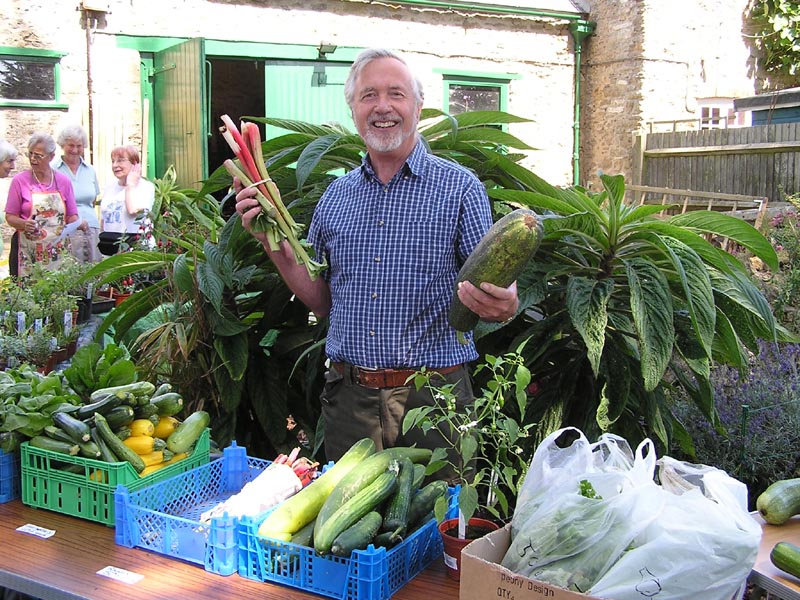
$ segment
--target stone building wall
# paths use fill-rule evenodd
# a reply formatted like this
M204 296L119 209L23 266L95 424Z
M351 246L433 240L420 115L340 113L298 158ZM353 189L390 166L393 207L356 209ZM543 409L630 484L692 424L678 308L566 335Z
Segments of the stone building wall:
M731 98L752 95L754 90L751 68L750 50L743 35L743 15L749 0L703 0L677 3L666 0L593 0L590 18L598 23L595 34L589 38L585 55L581 155L582 159L581 180L597 186L597 171L625 174L627 181L632 174L634 137L654 121L696 120L700 118L698 98Z

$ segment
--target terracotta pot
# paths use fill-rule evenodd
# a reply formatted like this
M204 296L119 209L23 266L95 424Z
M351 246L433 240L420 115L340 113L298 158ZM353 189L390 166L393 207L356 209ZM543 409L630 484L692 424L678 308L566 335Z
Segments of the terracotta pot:
M444 546L444 560L447 576L456 581L460 581L461 550L471 542L499 528L498 524L482 518L473 517L469 520L467 530L467 537L462 539L458 538L458 518L448 519L438 525Z
M131 293L118 293L114 298L115 302L115 306L118 306L126 299L131 296Z

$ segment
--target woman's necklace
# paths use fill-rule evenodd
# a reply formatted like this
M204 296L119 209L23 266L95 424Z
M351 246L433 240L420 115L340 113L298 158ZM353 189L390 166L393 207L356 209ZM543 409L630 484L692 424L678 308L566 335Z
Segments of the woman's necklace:
M50 169L50 175L51 175L49 184L47 184L46 188L49 188L53 186L54 180L54 173L53 169ZM32 168L31 170L32 174L38 185L44 185L39 179L36 174L36 173Z

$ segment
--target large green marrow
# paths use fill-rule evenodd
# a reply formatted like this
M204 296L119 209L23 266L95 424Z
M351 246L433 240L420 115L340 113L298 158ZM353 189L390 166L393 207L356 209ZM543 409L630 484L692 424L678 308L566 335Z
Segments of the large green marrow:
M507 287L516 280L538 249L543 235L541 220L536 213L528 209L517 209L498 220L487 232L465 262L458 274L448 317L449 323L459 332L471 331L479 321L478 315L462 304L458 297L457 290L458 284L463 281L469 281L477 287L485 281L501 287Z

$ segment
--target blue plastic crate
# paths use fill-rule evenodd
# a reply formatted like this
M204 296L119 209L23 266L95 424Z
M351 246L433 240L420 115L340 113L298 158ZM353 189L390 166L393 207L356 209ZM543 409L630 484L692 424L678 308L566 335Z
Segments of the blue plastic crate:
M238 542L235 518L226 516L212 518L210 523L201 523L201 514L240 491L246 483L254 479L269 465L270 461L247 457L245 448L234 444L224 450L221 458L151 486L140 492L129 492L122 485L115 491L116 517L115 541L118 545L141 548L203 566L207 571L227 576L237 571Z
M21 478L20 473L20 456L19 452L9 453L0 450L0 503L7 503L20 497Z
M283 584L314 593L342 600L386 600L443 553L443 543L435 520L430 521L392 549L370 546L365 550L356 550L347 558L330 555L320 556L311 548L268 538L257 535L258 528L268 512L255 519L243 518L239 523L240 551L238 561L238 575L253 580ZM455 488L450 489L451 506L446 517L456 516L457 512L454 501Z

